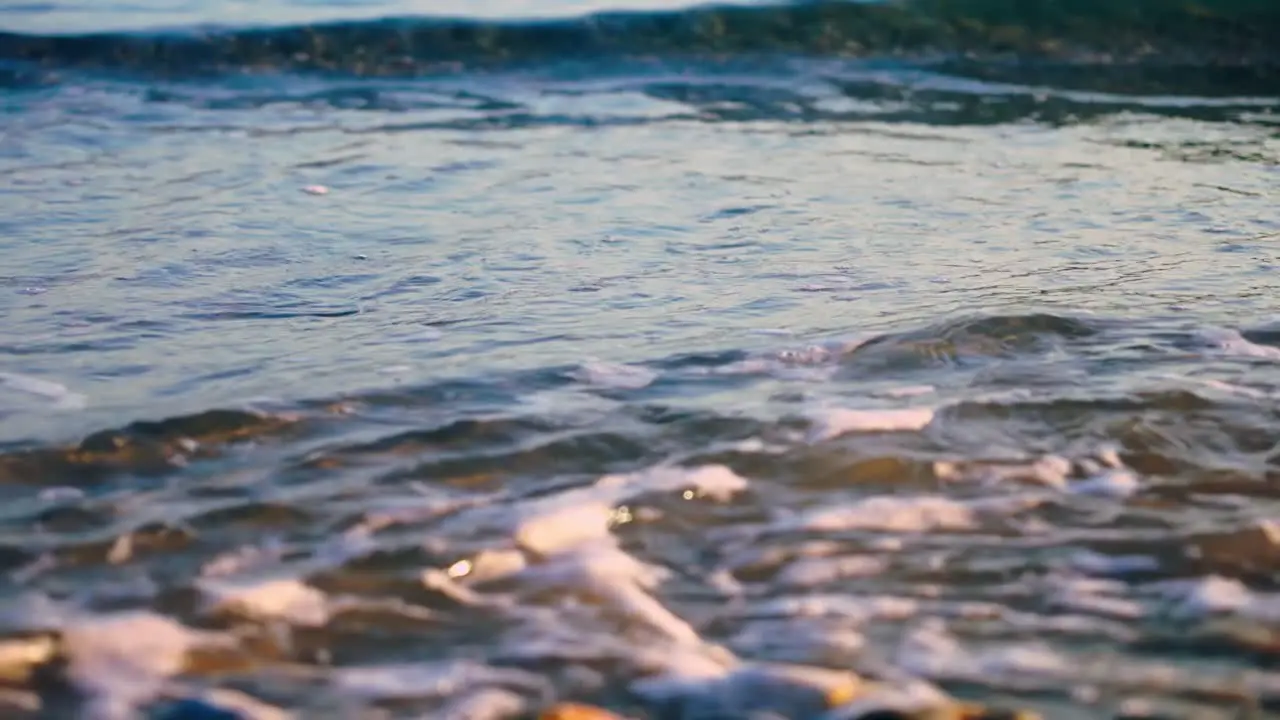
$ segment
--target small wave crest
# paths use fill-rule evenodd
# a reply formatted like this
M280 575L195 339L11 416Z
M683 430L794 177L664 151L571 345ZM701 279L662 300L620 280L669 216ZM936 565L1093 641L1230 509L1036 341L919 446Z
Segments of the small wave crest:
M941 689L958 683L997 694L1148 694L1169 701L1234 696L1276 706L1275 674L1231 675L1271 648L1280 613L1274 578L1280 531L1263 513L1275 501L1274 361L1265 331L1176 327L1054 313L965 315L889 332L766 350L574 365L294 403L286 410L227 409L123 425L72 444L0 451L0 482L14 519L41 531L0 543L0 567L19 591L47 599L0 615L0 670L29 704L73 696L82 707L123 716L164 705L173 713L240 708L258 701L205 686L261 672L281 684L270 700L307 711L317 691L352 713L387 705L450 717L489 710L510 717L579 699L613 708L620 692L659 717L744 717L764 709L786 717L857 718L954 705ZM1216 654L1226 671L1209 677L1134 647ZM1062 380L1068 360L1094 375L1090 386ZM1117 659L1115 672L1083 660L1093 652ZM1223 378L1179 375L1186 362ZM786 367L832 370L820 376L787 374ZM1128 348L1131 364L1115 362L1115 349Z

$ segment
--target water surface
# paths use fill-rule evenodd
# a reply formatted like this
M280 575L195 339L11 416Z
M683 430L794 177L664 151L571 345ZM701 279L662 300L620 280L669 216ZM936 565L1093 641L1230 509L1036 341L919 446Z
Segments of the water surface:
M815 700L848 680L817 671L856 671L919 700L922 680L952 696L1059 717L1234 717L1280 704L1280 542L1276 243L1280 241L1280 75L1264 37L1276 15L1245 1L1199 14L1138 2L1151 15L997 16L988 2L927 14L926 3L673 10L659 3L583 19L605 3L480 3L467 21L404 18L448 9L422 2L353 5L149 3L9 7L0 44L0 492L0 706L13 717L193 717L192 697L252 717L522 717L558 700L588 701L647 718L858 717Z

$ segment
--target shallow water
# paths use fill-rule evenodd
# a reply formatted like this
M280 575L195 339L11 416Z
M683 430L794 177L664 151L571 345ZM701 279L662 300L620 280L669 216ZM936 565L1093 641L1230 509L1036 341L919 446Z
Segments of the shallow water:
M407 31L355 23L227 40L0 36L0 318L0 707L14 717L185 717L169 701L233 689L261 702L242 717L518 717L558 699L594 702L645 717L844 717L751 676L769 661L862 673L901 689L922 678L956 696L1063 717L1228 717L1280 707L1280 502L1277 244L1280 240L1280 76L1265 55L1225 65L1214 43L1147 59L967 54L861 46L857 52L779 52L770 43L711 55L703 44L654 53L657 13L608 31L624 50L528 54L554 26L509 24L508 45L422 46L408 61L378 54L376 42ZM23 32L128 28L234 22L202 5L9 10L0 23ZM328 19L344 8L258 3L242 24ZM421 5L364 7L350 17L432 11ZM313 33L307 59L292 50L296 33ZM529 14L495 2L475 15Z

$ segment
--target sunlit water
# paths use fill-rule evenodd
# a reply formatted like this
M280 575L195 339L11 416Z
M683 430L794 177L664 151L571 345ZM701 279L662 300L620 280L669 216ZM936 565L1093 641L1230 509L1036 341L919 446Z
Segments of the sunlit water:
M1057 718L1132 717L1227 718L1280 706L1280 424L1280 281L1280 86L1271 72L942 62L885 54L738 54L548 59L367 76L271 69L184 74L113 70L117 48L31 57L8 35L0 134L0 716L17 718L242 717L523 718L558 700L589 702L648 718L854 718L871 706L838 703L847 670L884 681L885 703L927 700L932 690ZM181 4L49 5L0 14L7 28L32 32L379 16L432 11L424 3L328 7L247 2L244 17ZM488 3L474 15L529 16L520 3ZM605 4L560 3L555 14L597 9Z

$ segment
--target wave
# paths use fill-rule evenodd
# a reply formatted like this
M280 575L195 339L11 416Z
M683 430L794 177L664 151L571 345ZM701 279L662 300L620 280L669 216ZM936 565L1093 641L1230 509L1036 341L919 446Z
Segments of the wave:
M1233 0L1211 3L1170 0L1131 0L1121 3L1098 0L899 0L856 2L826 0L762 6L706 6L674 11L608 12L573 18L535 21L416 17L258 28L207 27L177 31L112 32L75 35L0 33L0 61L30 63L47 68L119 69L173 75L257 71L280 72L327 72L379 76L399 76L535 62L634 58L656 60L678 56L736 57L775 53L830 57L989 57L1064 60L1092 65L1151 64L1242 67L1275 87L1280 65L1280 5L1268 0Z

